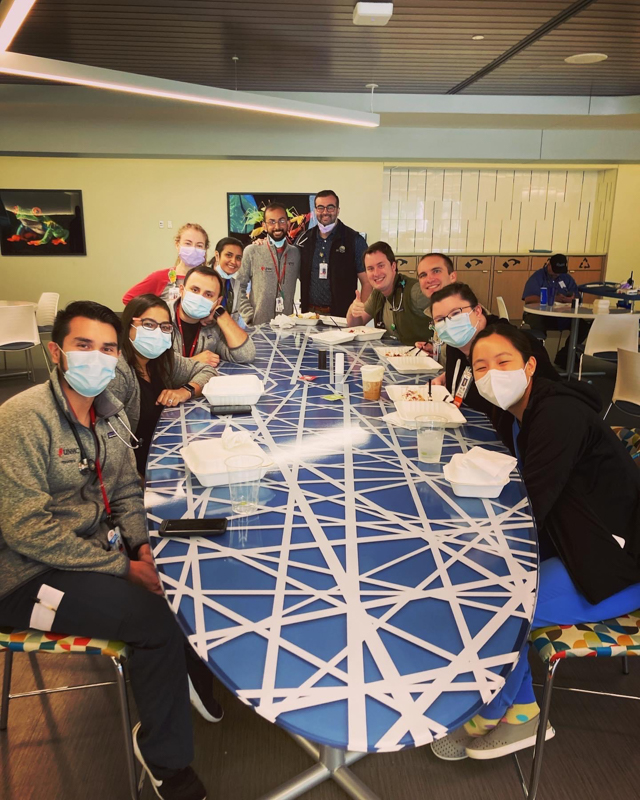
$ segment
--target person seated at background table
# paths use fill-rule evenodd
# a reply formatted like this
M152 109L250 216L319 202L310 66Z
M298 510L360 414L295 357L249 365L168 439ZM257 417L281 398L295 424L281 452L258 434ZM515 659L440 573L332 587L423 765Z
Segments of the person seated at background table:
M417 280L398 272L395 254L388 243L380 241L368 247L364 255L364 262L367 277L373 290L365 303L361 298L360 290L356 290L355 297L347 312L347 325L352 326L366 325L373 318L377 328L383 327L405 345L413 345L416 339L430 339L430 322L424 313L429 305L429 300L423 295Z
M180 298L170 307L172 319L176 327L173 340L173 346L177 353L187 358L214 366L218 365L221 359L237 363L250 363L255 357L255 347L247 332L238 325L221 301L223 284L218 274L209 267L202 266L193 268L186 274L184 283L180 288Z
M47 381L8 399L0 409L0 624L22 630L29 628L84 637L123 641L134 650L127 663L130 682L140 719L133 732L136 754L152 777L160 798L205 798L205 789L189 765L193 758L193 738L189 694L210 720L222 718L222 710L213 698L211 674L185 639L163 595L150 550L141 488L128 438L129 424L120 401L107 390L116 369L121 322L111 309L94 302L78 301L57 313L48 347L55 366ZM194 680L189 687L187 663Z
M205 263L209 246L209 237L201 225L194 223L186 223L178 231L174 239L175 245L178 255L174 266L153 272L126 292L122 299L123 305L127 305L132 298L145 294L153 294L168 302L176 299L178 295L178 288L183 282L185 276L189 269Z
M457 281L457 276L452 259L445 254L439 253L430 253L423 256L418 263L417 272L417 276L420 286L422 292L427 298L431 298L434 293L440 290L449 284Z
M448 285L431 295L431 310L434 327L440 341L446 345L446 371L432 382L444 385L454 395L465 368L470 367L469 354L473 343L479 334L489 325L500 322L506 325L511 323L493 314L489 314L483 309L471 287L464 283L456 282ZM559 375L551 363L543 344L535 336L524 331L523 333L530 338L532 349L538 363L538 374L553 381L559 380ZM485 414L496 424L501 412L492 404L480 395L473 380L465 396L464 405ZM426 343L416 341L416 346L423 347ZM456 373L456 387L452 384Z
M114 378L108 388L124 405L132 430L137 438L135 454L139 474L144 475L151 440L158 420L165 406L173 407L202 394L202 388L217 372L213 367L181 356L173 350L174 327L168 305L156 295L147 294L134 298L126 307L122 315L121 353L118 359Z
M210 263L211 268L219 275L222 280L223 291L219 302L231 315L237 311L238 303L238 295L235 291L235 286L237 274L241 267L244 245L240 240L232 237L224 237L215 245L214 256Z
M526 305L540 304L540 292L543 287L547 288L549 302L570 303L578 294L578 287L573 278L568 272L568 262L565 254L554 254L542 268L536 271L530 276L525 285L522 298ZM525 308L524 320L532 330L537 330L546 334L549 330L565 331L570 329L572 320L555 318L528 313ZM567 364L569 336L565 343L555 356L555 363L564 368ZM586 320L578 320L578 344L584 342L588 333L590 325Z
M267 232L267 240L261 244L257 242L246 247L242 259L242 266L237 278L238 308L246 324L257 325L268 322L276 316L282 314L291 315L294 309L294 297L300 272L300 250L287 242L288 220L286 208L278 203L272 203L264 209L264 226ZM251 283L249 295L246 290Z
M366 280L363 256L367 246L365 239L355 230L347 226L338 218L340 213L339 198L333 190L322 190L315 196L315 213L318 225L310 228L306 235L299 244L301 252L301 307L303 312L312 311L322 314L344 317L356 289L360 289L363 303L371 293L371 284Z
M601 418L601 401L596 391L586 383L553 382L539 375L530 337L507 324L488 325L474 340L470 354L477 389L485 399L507 412L512 424L511 450L518 460L538 530L541 564L533 628L596 622L625 614L640 608L640 473L611 428ZM490 759L534 745L540 710L534 697L530 668L525 650L500 693L467 724L431 747L439 757ZM555 735L550 724L545 737Z

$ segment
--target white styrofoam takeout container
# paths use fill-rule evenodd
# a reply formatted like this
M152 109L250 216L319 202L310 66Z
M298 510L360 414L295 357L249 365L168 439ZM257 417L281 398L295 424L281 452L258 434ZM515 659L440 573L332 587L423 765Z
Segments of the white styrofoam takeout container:
M446 480L450 483L454 493L456 496L463 497L489 499L497 498L501 493L504 488L509 482L509 477L505 482L497 484L466 484L451 480L450 476L451 472L450 464L448 463L443 466L443 474Z
M221 437L194 441L179 451L187 467L196 477L202 486L209 487L228 485L230 474L227 469L225 461L232 456L245 455L260 456L263 460L263 464L260 470L260 477L264 477L265 473L274 466L274 460L253 440L236 447L227 450ZM238 481L243 480L243 476L239 476Z
M233 376L213 376L203 388L203 395L211 405L255 405L264 392L264 383L255 375L237 375Z

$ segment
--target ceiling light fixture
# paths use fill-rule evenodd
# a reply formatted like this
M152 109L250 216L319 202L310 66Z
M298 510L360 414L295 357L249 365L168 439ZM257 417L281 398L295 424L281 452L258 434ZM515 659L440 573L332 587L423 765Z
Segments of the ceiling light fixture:
M583 53L570 56L564 59L565 62L571 64L591 64L603 61L607 59L608 55L601 53Z
M146 96L267 113L277 115L372 128L380 127L380 115L317 104L291 100L176 81L166 80L135 74L7 52L0 54L0 73Z
M353 24L363 26L383 26L387 24L391 18L393 13L393 2L357 2L353 12Z
M29 13L36 0L6 0L6 6L0 10L0 53L6 51Z
M473 39L471 40L477 41L484 40L486 36L482 35L475 35L471 37Z

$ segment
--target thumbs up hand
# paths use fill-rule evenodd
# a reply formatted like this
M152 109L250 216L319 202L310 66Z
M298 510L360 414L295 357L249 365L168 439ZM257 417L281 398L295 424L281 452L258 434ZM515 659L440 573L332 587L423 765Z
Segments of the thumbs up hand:
M355 299L350 308L350 314L356 317L362 318L365 314L365 305L361 299L360 290L358 289L355 293Z

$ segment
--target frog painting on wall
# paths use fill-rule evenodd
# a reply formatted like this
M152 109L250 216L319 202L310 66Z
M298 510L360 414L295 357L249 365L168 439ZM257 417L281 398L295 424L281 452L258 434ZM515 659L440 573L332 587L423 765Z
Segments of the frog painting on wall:
M0 251L3 256L47 256L62 255L71 256L86 255L86 247L83 218L82 192L75 190L0 189Z

